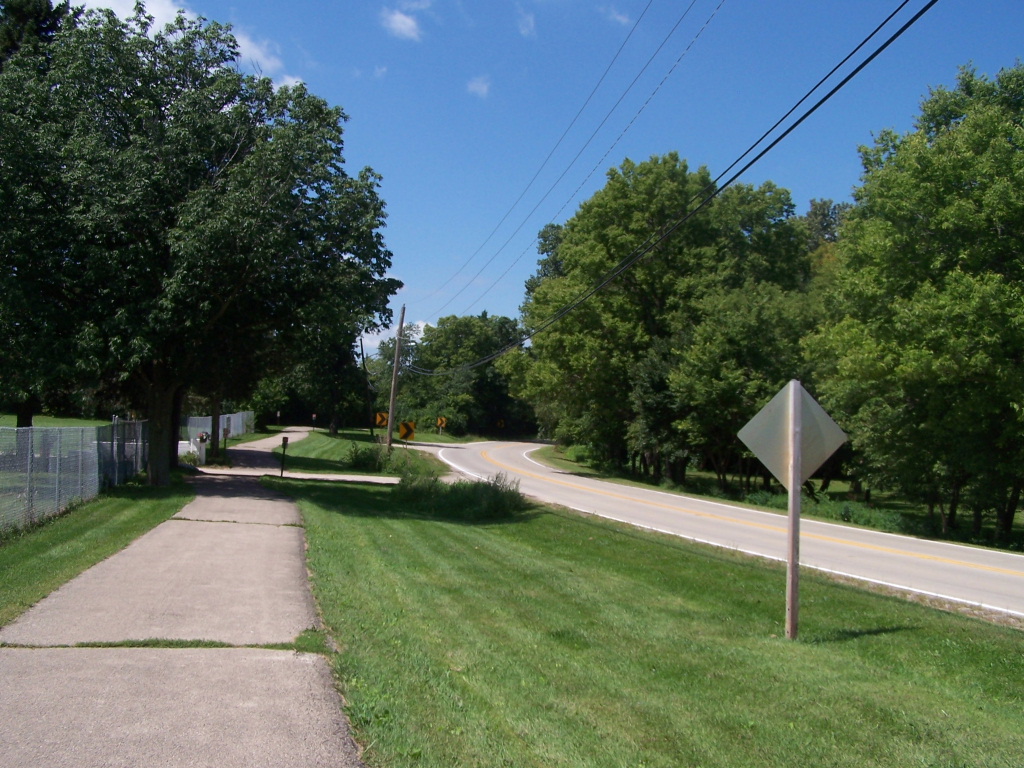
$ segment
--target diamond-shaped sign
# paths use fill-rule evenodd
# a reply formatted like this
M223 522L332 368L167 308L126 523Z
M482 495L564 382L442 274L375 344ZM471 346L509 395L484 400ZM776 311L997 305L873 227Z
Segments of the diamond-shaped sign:
M771 401L740 430L738 437L783 485L790 491L788 478L790 417L789 408L791 387L797 387L800 407L801 427L800 451L801 455L800 484L805 481L846 441L847 436L802 386L798 381L792 380Z

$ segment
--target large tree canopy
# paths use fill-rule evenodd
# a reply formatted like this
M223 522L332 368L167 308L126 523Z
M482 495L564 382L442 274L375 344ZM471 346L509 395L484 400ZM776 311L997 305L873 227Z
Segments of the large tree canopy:
M742 394L729 413L752 415L762 394L787 376L774 364L770 373L751 369L754 362L769 359L775 346L757 353L752 347L785 336L793 349L801 331L788 321L780 334L761 325L768 319L788 317L793 313L768 308L788 291L805 285L809 271L805 228L795 219L788 193L768 183L756 188L748 185L732 186L683 223L642 259L569 315L534 338L531 349L510 356L500 364L515 380L515 392L532 402L547 433L565 441L589 445L599 458L617 463L639 458L660 473L663 463L671 473L683 471L690 450L720 448L728 423L712 432L709 413L698 419L695 408ZM548 229L541 271L529 284L523 311L526 327L532 330L599 281L715 190L708 169L693 170L674 153L638 164L630 161L609 172L606 186L587 201L556 235ZM698 369L688 363L691 350L705 351L735 372L726 383L719 375L721 368ZM723 321L718 313L741 308L748 317L734 326L734 336L711 330ZM762 283L777 287L777 291L761 291ZM731 365L721 355L738 356Z
M251 370L254 355L309 335L309 326L327 317L369 328L387 319L386 301L399 284L383 276L391 261L379 231L385 218L376 175L366 169L354 178L343 172L342 126L346 116L300 86L275 88L269 80L242 74L235 65L237 46L226 27L182 16L155 34L143 12L124 22L109 12L92 12L48 45L49 67L40 67L33 51L18 51L0 74L1 276L5 299L0 321L20 340L4 368L23 359L29 368L39 352L39 327L64 340L63 354L82 376L113 371L143 392L152 428L150 478L157 483L166 482L175 406L186 386L211 381L210 368L220 366L225 373Z
M937 89L924 101L915 129L902 136L885 131L872 147L863 149L864 174L854 209L846 213L839 243L842 267L827 305L831 309L826 326L807 343L818 363L826 402L848 423L855 446L867 457L873 479L929 504L946 506L945 525L955 525L958 505L966 501L976 513L975 528L980 528L982 512L995 511L1002 535L1009 535L1024 476L1024 259L1024 68L1019 65L990 80L964 69L954 90Z

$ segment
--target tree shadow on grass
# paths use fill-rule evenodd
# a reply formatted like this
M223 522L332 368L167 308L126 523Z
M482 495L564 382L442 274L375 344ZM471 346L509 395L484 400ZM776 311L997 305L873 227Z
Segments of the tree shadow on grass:
M495 489L492 484L463 482L452 484L441 482L422 482L398 492L398 486L385 487L323 481L265 478L264 483L298 501L308 501L328 511L347 516L392 519L426 520L471 525L489 525L528 522L541 514L538 507L521 496L506 489Z

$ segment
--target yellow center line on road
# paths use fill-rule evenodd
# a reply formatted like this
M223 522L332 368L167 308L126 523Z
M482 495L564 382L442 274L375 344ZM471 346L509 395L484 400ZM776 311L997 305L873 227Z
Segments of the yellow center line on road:
M694 510L677 505L643 499L639 499L610 491L595 489L508 466L492 458L485 449L480 455L488 462L508 471L524 475L541 481L563 486L567 488L598 494L606 497L692 515L736 524L748 527L785 533L788 526L772 525L737 519L713 513ZM802 531L801 538L811 539L889 554L899 555L913 558L1024 578L1024 571L986 565L921 553L917 553L873 544L852 541L834 537Z

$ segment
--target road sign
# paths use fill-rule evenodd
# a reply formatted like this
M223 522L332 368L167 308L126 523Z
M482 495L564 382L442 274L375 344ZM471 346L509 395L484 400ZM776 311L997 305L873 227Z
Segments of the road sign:
M388 412L376 412L376 418L375 423L377 427L384 427L388 426Z
M760 411L739 431L738 437L779 481L786 489L791 491L789 477L790 390L795 386L800 409L801 439L799 448L800 458L799 485L803 484L847 439L846 435L801 385L795 380L790 382Z
M440 429L444 429L447 425L447 421L446 417L437 417L437 427Z
M740 439L787 489L789 518L786 603L786 635L788 639L796 639L798 631L799 591L799 532L801 497L801 486L810 476L846 439L845 434L796 380L792 380L737 433Z
M401 440L410 441L415 439L415 429L416 423L411 421L399 423L399 437Z

